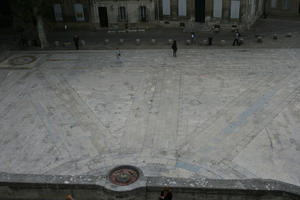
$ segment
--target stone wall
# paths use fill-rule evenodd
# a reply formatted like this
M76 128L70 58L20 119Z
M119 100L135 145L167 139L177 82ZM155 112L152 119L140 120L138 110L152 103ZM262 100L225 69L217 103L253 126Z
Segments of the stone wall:
M138 181L131 185L127 186L116 186L109 182L106 177L86 176L62 176L40 175L29 175L0 173L0 200L21 200L25 199L38 200L64 199L69 193L77 200L153 200L157 200L161 190L164 186L169 186L173 192L173 200L181 200L246 200L300 200L300 187L293 185L271 180L254 179L248 180L225 180L197 179L184 179L160 177L141 177Z

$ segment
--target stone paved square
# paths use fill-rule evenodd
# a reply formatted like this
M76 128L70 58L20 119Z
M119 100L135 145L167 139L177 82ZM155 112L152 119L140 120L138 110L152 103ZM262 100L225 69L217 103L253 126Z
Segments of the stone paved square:
M114 51L107 50L93 51L64 51L16 52L0 64L0 171L11 173L47 174L64 175L80 175L85 174L102 175L115 166L124 164L133 165L141 168L145 175L177 177L203 177L219 179L235 179L258 178L274 179L298 185L300 184L300 49L194 49L179 50L177 58L172 58L170 50L160 50L122 50L123 63L117 62ZM36 56L32 63L16 66L8 60L23 56Z

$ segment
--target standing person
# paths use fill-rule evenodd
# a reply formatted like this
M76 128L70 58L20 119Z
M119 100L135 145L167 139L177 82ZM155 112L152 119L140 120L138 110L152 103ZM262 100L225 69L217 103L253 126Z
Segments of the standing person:
M195 38L195 32L192 32L191 35L191 39L194 40Z
M176 57L177 47L176 39L175 41L174 39L172 46L173 52L173 56Z
M161 191L160 195L158 199L159 200L164 200L165 196L164 195L164 191Z
M232 46L236 46L234 45L238 44L236 45L240 46L240 34L238 30L238 28L235 32L235 38L233 42Z
M118 62L122 63L121 54L121 53L119 48L116 48L116 57Z
M73 38L74 43L77 51L78 49L79 51L79 37L76 33Z

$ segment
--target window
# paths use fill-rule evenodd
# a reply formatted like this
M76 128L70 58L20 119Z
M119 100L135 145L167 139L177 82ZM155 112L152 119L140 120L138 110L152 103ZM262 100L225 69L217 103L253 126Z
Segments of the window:
M57 21L63 21L63 17L62 12L61 4L54 4L53 6L54 10L54 14L56 22Z
M288 0L282 0L282 9L288 9Z
M271 8L276 8L277 4L277 0L272 0L271 3Z
M251 0L251 16L254 16L255 12L256 1L255 0Z
M162 3L163 11L163 15L168 16L170 15L170 0L163 0Z
M221 18L222 16L222 0L214 0L213 3L213 16L217 18Z
M141 21L145 22L146 20L146 7L145 6L141 6L140 9L140 17Z
M122 7L119 7L119 20L122 21L126 21L126 8L124 6L120 6Z
M74 10L76 21L83 21L85 20L84 16L84 12L82 4L74 4Z
M187 1L185 0L178 0L178 16L186 16L187 14Z
M240 0L231 0L231 19L239 19L240 15Z

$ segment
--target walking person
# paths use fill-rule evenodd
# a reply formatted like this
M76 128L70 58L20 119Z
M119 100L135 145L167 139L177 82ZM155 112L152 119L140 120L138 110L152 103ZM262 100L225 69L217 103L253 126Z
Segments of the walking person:
M79 51L79 37L76 33L73 38L74 43L77 51L78 49Z
M191 35L191 39L194 40L195 38L195 32L192 32Z
M235 32L235 38L232 45L233 46L237 45L240 46L240 34L238 30L238 28Z
M122 63L121 54L120 49L118 48L116 48L116 58L119 63Z
M191 35L191 40L194 41L195 39L195 32L192 32Z
M173 56L176 57L176 53L178 48L177 49L177 45L176 40L174 40L172 46L173 52Z

